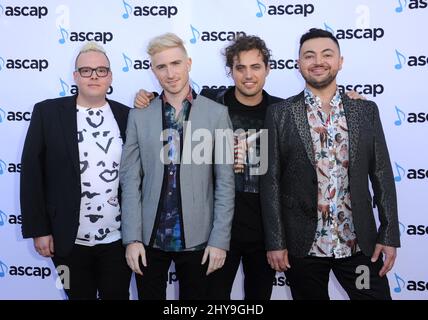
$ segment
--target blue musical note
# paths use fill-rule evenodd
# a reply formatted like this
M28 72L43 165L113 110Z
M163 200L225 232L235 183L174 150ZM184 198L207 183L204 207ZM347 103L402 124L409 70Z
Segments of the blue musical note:
M69 34L67 30L61 27L60 28L61 38L59 39L59 43L62 44L64 44L66 40L69 36Z
M0 57L0 72L4 67L5 63L4 59Z
M259 0L257 0L257 4L259 9L259 12L256 13L256 17L260 18L263 17L263 16L266 11L266 5L264 3Z
M2 109L0 107L0 123L1 123L4 121L2 120L6 118L6 112Z
M397 287L394 288L394 292L399 293L402 291L402 287L406 286L405 285L405 283L404 279L403 279L395 273L394 272L395 279L397 283ZM400 285L400 281L401 283L403 285Z
M395 176L394 179L396 182L400 182L402 179L402 175L403 177L405 173L405 169L395 162L395 166L398 174L398 176ZM401 174L402 173L404 174Z
M0 277L4 277L7 272L8 268L6 264L4 264L1 260L0 262Z
M190 25L193 37L190 41L192 44L195 44L200 35L200 32L195 28L191 25Z
M398 62L395 66L395 70L396 69L398 70L402 68L402 64L406 62L406 57L397 50L395 50Z
M403 11L403 7L404 7L407 6L407 0L404 0L404 6L403 6L402 1L403 0L398 0L399 4L399 7L396 7L395 10L397 13L401 13Z
M0 175L4 174L6 169L6 163L4 161L0 160Z
M406 116L406 114L396 106L395 107L395 108L398 118L399 119L394 122L394 123L396 126L400 126L402 124L402 120L405 120Z
M200 90L200 86L195 82L191 79L191 86L199 95Z
M130 12L132 13L133 8L124 0L123 0L123 4L125 9L125 13L121 16L125 19L128 19L129 18L129 14Z
M324 22L325 30L331 32L334 36L335 32L330 26L329 26L325 23Z
M122 68L123 72L128 72L129 70L129 65L132 65L132 60L127 56L123 53L122 54L126 65Z
M6 220L7 220L7 216L4 212L0 210L0 226L3 226L4 225Z
M59 94L62 98L63 97L65 96L69 89L69 85L64 81L60 78L60 82L62 89L63 90L59 92Z
M0 7L1 14L5 13L4 12L4 8L1 4Z
M399 226L400 238L402 234L405 233L406 227L403 223L399 222Z

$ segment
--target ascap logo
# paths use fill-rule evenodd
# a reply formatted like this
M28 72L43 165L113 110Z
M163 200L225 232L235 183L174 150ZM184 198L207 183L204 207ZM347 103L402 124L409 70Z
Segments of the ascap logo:
M60 82L61 89L59 92L59 96L62 97L67 96L65 95L69 94L73 95L78 94L78 87L75 85L70 85L61 78L60 79L59 78ZM112 94L114 90L112 86L110 86L108 92L107 90L107 95L108 95Z
M384 93L384 86L381 84L350 84L346 85L338 85L339 90L341 93L345 93L346 91L350 91L354 90L360 94L369 95L373 95L371 96L375 97Z
M297 60L293 59L282 59L276 60L272 59L269 61L270 69L273 70L282 70L286 69L289 70L298 69L298 65Z
M412 10L417 9L423 9L427 8L428 4L428 1L426 0L397 0L398 4L399 5L395 7L395 12L400 13L401 13L407 8Z
M0 56L0 72L4 69L19 70L23 69L26 70L30 69L37 70L41 72L47 69L49 66L48 60L44 59L4 59Z
M0 123L4 122L6 117L6 113L1 107L0 109Z
M232 85L227 86L225 85L203 85L202 87L203 91L205 89L219 89L223 90L224 89L228 89L234 86Z
M395 284L393 288L394 292L398 294L399 292L400 294L404 288L408 291L428 291L428 282L423 280L409 280L407 281L400 276L399 274L395 273L394 272L394 276Z
M363 28L351 29L337 29L336 31L326 23L324 22L325 30L331 32L338 40L353 39L370 39L374 41L384 37L385 33L384 28L369 28L361 29Z
M30 121L31 119L31 112L27 111L10 111L6 112L2 109L0 109L0 123L4 122L5 121L13 122L26 121Z
M0 278L4 277L7 275L11 276L28 277L39 277L42 279L49 277L52 273L51 269L49 267L29 266L21 266L11 265L9 266L5 263L0 260Z
M7 163L0 159L0 175L2 175L8 172L9 173L20 173L21 171L21 163Z
M273 286L279 286L281 287L286 286L290 286L289 280L283 275L284 274L279 275L278 276L278 272L273 281Z
M397 62L394 66L396 70L399 70L403 68L403 66L407 65L409 67L417 67L424 66L428 65L428 56L424 55L416 56L406 56L396 49L395 52Z
M64 44L68 41L73 42L79 42L94 41L101 42L104 44L113 40L114 36L112 32L94 32L96 31L85 32L81 31L81 32L68 31L68 30L60 26L59 29L60 37L58 41L60 44Z
M178 8L175 6L132 6L124 0L122 1L125 11L122 15L123 19L128 19L132 15L137 17L148 16L155 16L166 17L169 19L174 16L178 15Z
M135 59L135 60L130 58L129 56L122 52L122 56L124 61L124 65L122 69L123 72L128 72L132 69L137 70L146 70L150 69L150 60L147 59L143 60Z
M0 176L6 173L7 172L6 168L7 170L7 166L6 163L2 160L0 158Z
M37 17L38 19L42 19L43 17L47 16L48 12L48 8L44 6L39 7L33 6L8 6L4 7L0 5L0 12L4 15L10 17L21 17L19 16L28 17Z
M428 169L416 168L409 169L407 170L401 166L401 165L394 161L396 174L395 174L394 178L396 182L400 182L405 178L409 179L410 180L420 180L427 179L428 177Z
M428 123L428 113L422 112L410 112L406 114L402 109L396 106L395 105L395 109L397 116L397 120L393 121L396 126L400 126L405 122L412 124Z
M4 212L1 209L0 211L0 227L5 225L6 223L15 225L16 224L22 224L22 216L20 215L15 215L11 214L9 215Z
M246 35L246 33L242 31L200 31L192 25L190 25L190 27L192 34L192 38L190 39L190 43L195 44L198 40L206 42L210 41L211 42L220 41L224 42L225 41L232 41L236 39L237 37Z
M266 5L262 0L256 0L258 10L256 14L256 17L260 18L267 14L271 16L294 15L302 15L305 17L309 15L314 13L315 9L314 4L299 4L277 5L278 6L272 5Z

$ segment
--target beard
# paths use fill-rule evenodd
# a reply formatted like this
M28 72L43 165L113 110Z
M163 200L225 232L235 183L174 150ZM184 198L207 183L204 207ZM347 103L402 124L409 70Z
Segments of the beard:
M338 71L337 72L330 74L327 75L326 78L322 79L323 80L318 80L310 76L307 76L302 74L302 76L305 80L307 84L314 88L319 89L323 89L327 87L333 82L337 79L336 78Z

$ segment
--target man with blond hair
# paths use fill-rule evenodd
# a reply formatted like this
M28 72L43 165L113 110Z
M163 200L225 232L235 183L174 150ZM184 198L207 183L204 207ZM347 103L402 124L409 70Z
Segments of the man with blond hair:
M121 243L121 221L119 185L118 175L129 108L105 97L112 83L112 73L110 69L110 62L103 48L95 43L87 43L80 51L76 58L73 76L78 88L78 95L48 100L37 103L34 108L22 155L21 188L22 231L24 238L33 238L36 251L42 256L51 257L57 269L62 271L65 291L69 299L129 299L129 288L131 272L125 261L125 251Z
M225 107L195 93L190 87L189 77L192 61L188 56L182 40L174 34L168 33L152 39L148 46L152 69L163 90L160 96L153 100L147 108L131 110L127 131L127 141L124 148L120 173L123 196L123 241L126 246L126 257L128 264L136 274L139 299L165 299L168 270L173 260L180 284L179 299L205 299L207 292L207 275L223 266L229 245L234 206L233 139L232 125Z

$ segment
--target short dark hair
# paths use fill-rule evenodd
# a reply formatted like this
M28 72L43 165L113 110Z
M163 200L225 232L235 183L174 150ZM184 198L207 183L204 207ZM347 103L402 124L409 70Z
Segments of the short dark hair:
M244 51L249 51L254 49L259 50L263 58L263 63L264 61L266 67L268 67L271 57L271 53L270 49L268 49L264 40L257 36L251 35L243 35L236 38L229 46L225 48L224 53L223 53L226 59L226 66L232 71L233 67L234 58L239 56L240 53Z
M329 38L335 42L340 52L340 46L338 41L334 35L330 32L322 29L316 28L311 28L310 30L301 36L300 40L299 53L304 42L305 42L311 39L318 38Z

